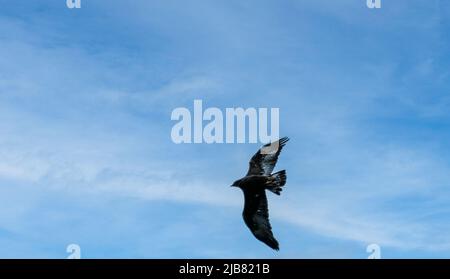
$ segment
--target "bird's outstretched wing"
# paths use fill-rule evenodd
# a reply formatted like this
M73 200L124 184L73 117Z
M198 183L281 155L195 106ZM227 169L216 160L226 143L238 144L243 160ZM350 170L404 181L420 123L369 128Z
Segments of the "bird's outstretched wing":
M269 220L268 205L266 194L264 189L262 189L257 191L253 190L244 190L245 203L244 206L243 217L246 224L255 237L259 240L266 244L273 249L279 250L279 246L278 241L274 238Z
M276 141L265 145L254 154L249 163L249 169L247 175L270 175L275 167L279 155L283 147L287 142L290 138L284 137Z

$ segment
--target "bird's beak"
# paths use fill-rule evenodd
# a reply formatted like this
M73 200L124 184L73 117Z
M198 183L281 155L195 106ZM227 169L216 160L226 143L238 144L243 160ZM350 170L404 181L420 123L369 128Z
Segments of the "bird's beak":
M237 187L234 185L230 185L230 187Z

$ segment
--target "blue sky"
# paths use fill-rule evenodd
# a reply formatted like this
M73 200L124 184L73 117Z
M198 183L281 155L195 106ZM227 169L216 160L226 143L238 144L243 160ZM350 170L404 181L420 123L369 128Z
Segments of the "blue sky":
M206 1L82 0L82 9L67 10L64 0L0 0L0 258L65 258L67 244L80 244L82 258L367 258L366 245L379 243L383 258L450 258L450 251L450 82L449 35L450 3L446 1L382 1L382 9L369 10L364 0L326 1ZM280 133L291 138L276 168L287 169L288 183L281 197L269 195L271 223L282 250L275 252L253 238L241 219L242 193L227 186L246 172L248 160L259 144L174 144L170 137L172 127L171 112L176 107L192 107L193 99L202 99L205 107L280 107Z

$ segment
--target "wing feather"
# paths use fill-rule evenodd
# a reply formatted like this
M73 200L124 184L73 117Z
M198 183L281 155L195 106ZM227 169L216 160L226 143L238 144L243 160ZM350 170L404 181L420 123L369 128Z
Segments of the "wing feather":
M269 219L269 215L267 198L263 187L261 190L257 191L244 190L245 201L243 215L244 220L246 224L255 237L259 240L266 244L273 249L279 250L279 246L278 242L273 235L271 225Z
M276 141L265 145L257 151L251 159L249 163L249 168L247 176L252 175L270 175L272 172L275 166L282 149L289 139L290 138L284 137Z

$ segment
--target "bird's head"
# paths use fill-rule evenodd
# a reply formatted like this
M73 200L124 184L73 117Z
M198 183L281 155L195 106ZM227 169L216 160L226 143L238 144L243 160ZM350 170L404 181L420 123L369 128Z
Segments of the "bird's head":
M238 180L234 182L233 183L230 187L240 187L239 180Z

